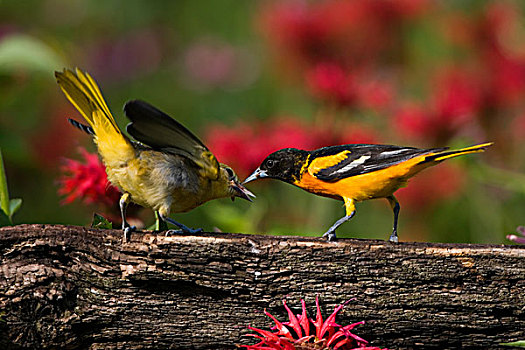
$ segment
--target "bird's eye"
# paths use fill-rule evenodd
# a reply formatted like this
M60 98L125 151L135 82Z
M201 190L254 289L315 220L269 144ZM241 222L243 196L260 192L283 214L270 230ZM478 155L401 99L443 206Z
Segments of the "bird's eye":
M267 160L266 165L266 166L268 169L272 168L275 164L276 163L272 160Z
M235 175L232 169L229 168L225 168L228 175L229 179L233 179L235 176Z

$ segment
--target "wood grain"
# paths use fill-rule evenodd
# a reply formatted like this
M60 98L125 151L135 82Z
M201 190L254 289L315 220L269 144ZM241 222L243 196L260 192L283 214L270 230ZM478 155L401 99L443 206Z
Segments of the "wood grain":
M22 225L0 229L1 270L0 275L0 349L68 348L113 349L166 348L189 349L226 349L252 342L241 335L247 334L246 324L268 329L272 322L262 312L265 308L283 321L286 316L281 299L299 313L301 297L306 300L310 316L314 316L315 295L319 295L324 314L328 315L336 305L354 297L337 319L340 325L365 320L366 324L355 329L355 333L377 346L392 348L464 349L497 348L499 342L525 339L525 248L517 246L420 243L393 244L386 241L346 239L331 243L315 238L213 233L166 237L161 234L133 233L129 243L123 244L121 231L54 225Z

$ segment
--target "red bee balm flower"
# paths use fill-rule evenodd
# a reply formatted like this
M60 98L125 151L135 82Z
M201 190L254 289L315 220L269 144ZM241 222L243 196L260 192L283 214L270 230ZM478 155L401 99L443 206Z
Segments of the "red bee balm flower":
M289 322L280 322L272 315L265 310L265 314L275 322L274 331L268 331L252 327L247 327L258 334L247 334L260 340L260 342L254 345L240 345L248 350L270 349L279 350L306 350L310 349L315 350L331 349L338 350L366 349L373 350L383 350L378 347L369 347L367 341L356 335L350 331L358 325L364 324L364 321L357 322L346 326L342 326L335 323L336 314L349 302L347 302L336 307L331 315L323 322L319 304L317 296L316 301L317 314L315 320L308 318L306 311L305 301L301 299L302 311L301 315L295 315L283 299L283 303L289 318Z
M60 195L64 195L67 197L63 200L63 204L71 203L76 199L80 199L89 204L97 203L109 206L113 206L118 201L120 194L118 189L110 184L107 178L104 165L100 160L97 154L88 153L84 148L79 148L79 151L85 159L85 163L70 159L65 159L65 165L60 168L63 174L58 181L60 185L58 192Z

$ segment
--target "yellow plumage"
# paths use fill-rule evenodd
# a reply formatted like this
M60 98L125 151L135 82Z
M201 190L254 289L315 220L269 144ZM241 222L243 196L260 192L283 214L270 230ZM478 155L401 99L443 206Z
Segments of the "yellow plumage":
M135 150L130 142L122 133L119 129L107 105L104 100L100 91L93 79L87 74L76 68L76 74L69 70L57 74L57 81L60 87L68 99L77 109L95 132L94 139L97 145L99 153L107 166L116 167L120 166L136 156Z
M452 151L446 150L433 153L426 153L380 170L365 173L344 178L337 181L319 181L315 175L320 170L328 168L337 164L351 152L346 150L335 155L316 158L310 164L307 169L303 171L297 181L293 181L295 185L308 191L321 195L333 198L347 198L357 202L375 198L381 198L390 196L401 187L405 186L408 179L415 175L424 169L437 164L442 161L451 158L467 154L474 153L483 152L485 148L493 144L491 143L485 143L468 147ZM427 158L432 160L425 161Z
M180 124L154 107L142 101L131 101L126 104L125 112L132 121L128 126L128 131L142 143L132 142L118 127L97 85L92 77L78 69L74 72L66 69L62 72L55 72L57 82L67 98L77 109L92 129L99 153L105 165L109 181L120 189L123 194L120 203L124 230L129 226L125 219L125 208L129 201L151 208L159 214L160 218L176 225L188 232L194 231L168 218L169 212L186 212L212 199L224 197L240 197L246 199L253 195L239 183L235 174L228 166L218 163L216 158L197 137Z
M340 219L323 235L331 239L336 239L335 230L343 223L351 219L355 213L355 203L373 198L386 198L393 209L394 215L394 225L390 240L397 242L397 223L400 206L394 195L395 191L406 185L409 179L424 169L437 164L447 159L472 153L482 152L493 143L489 142L451 151L446 148L422 149L389 145L355 144L332 146L312 151L307 151L290 148L280 150L270 154L244 183L266 177L278 179L292 184L309 192L319 195L344 201L346 212L346 216Z
M310 164L307 168L309 175L313 175L320 170L333 166L341 162L351 154L351 151L345 150L335 155L329 156L319 157L312 160ZM301 170L304 172L307 169L305 168Z

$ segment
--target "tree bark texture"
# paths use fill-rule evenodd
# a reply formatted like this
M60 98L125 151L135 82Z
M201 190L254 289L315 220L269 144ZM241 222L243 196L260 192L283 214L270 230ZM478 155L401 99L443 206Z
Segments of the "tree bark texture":
M236 344L254 344L253 340L245 337L247 324L268 330L273 322L261 312L266 309L282 321L288 320L282 299L296 312L300 314L300 299L305 298L310 318L315 316L315 296L319 295L324 317L328 316L336 305L353 298L335 320L342 325L364 320L365 324L355 329L355 333L375 345L392 349L415 348L443 349L454 348L474 349L499 348L498 343L525 339L525 246L413 243L392 244L386 241L343 239L331 244L320 238L213 233L164 237L163 233L133 233L128 243L122 243L122 231L51 225L21 225L0 229L1 268L0 277L0 349L68 348L111 349L165 348L186 349L234 349Z

